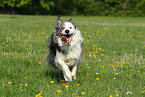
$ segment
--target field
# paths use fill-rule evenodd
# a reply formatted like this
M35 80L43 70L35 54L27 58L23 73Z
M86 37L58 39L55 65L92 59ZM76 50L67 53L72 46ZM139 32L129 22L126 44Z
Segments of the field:
M0 96L3 97L68 97L145 97L145 17L132 18L134 17L83 17L65 16L61 18L66 21L71 18L73 19L78 28L82 32L82 36L85 39L82 45L83 54L82 52L82 60L83 62L81 66L79 66L77 73L77 78L70 82L65 82L60 71L53 70L48 66L46 61L46 57L49 52L46 43L46 41L50 35L54 31L54 27L56 24L56 16L31 16L9 15L0 15Z

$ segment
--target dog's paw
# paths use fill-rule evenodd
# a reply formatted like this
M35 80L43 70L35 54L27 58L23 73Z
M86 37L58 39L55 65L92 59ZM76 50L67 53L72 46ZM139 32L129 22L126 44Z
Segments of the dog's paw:
M65 75L64 77L65 81L70 82L68 81L72 81L72 78L70 78L68 79Z

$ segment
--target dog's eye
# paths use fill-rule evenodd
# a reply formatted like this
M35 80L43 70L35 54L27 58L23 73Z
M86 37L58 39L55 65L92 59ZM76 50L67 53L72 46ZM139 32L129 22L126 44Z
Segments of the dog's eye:
M64 30L66 28L62 27L61 27L60 31Z
M62 27L61 27L62 30L66 28Z
M71 29L72 29L72 27L68 27Z

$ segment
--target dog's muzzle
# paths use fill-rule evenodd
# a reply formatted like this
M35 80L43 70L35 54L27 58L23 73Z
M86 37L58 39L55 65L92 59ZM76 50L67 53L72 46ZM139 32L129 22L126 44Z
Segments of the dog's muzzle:
M66 34L61 36L61 40L64 41L66 45L70 45L70 43L72 39L73 34ZM67 32L67 30L65 32ZM69 31L69 30L68 30ZM69 33L69 32L68 32Z

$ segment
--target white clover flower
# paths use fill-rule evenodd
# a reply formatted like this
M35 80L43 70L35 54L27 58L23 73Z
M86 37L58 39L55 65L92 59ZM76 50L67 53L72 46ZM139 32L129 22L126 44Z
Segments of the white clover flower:
M127 95L130 94L131 94L133 93L129 91L128 93L127 91Z

